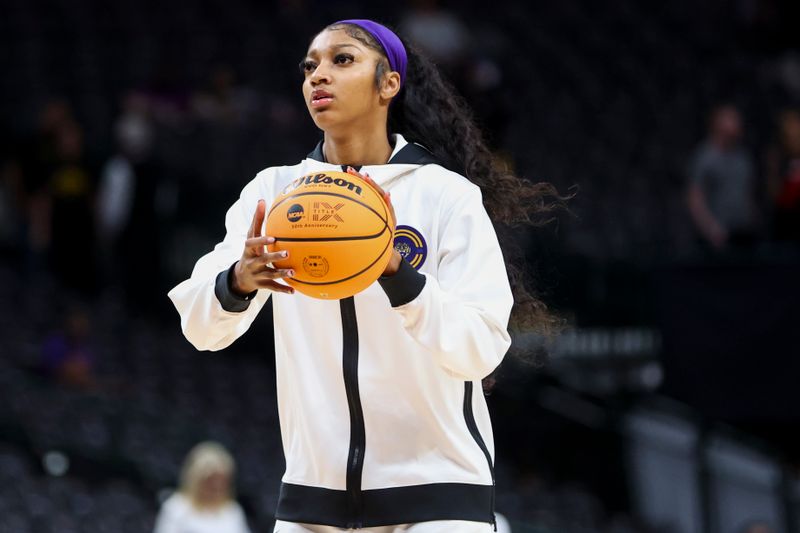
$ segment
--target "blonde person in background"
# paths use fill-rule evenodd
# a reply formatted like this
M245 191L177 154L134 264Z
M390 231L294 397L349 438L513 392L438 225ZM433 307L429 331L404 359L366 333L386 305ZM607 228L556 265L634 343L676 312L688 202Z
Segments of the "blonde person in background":
M191 450L186 459L181 473L179 490L165 501L157 517L154 533L250 533L244 513L236 501L233 492L235 465L234 460L223 446L212 442L205 442L197 445Z

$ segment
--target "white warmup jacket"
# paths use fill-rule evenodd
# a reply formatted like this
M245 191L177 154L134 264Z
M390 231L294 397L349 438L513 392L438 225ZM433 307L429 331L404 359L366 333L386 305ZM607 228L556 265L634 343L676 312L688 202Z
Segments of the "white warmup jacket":
M268 298L273 298L279 418L286 464L276 516L279 520L354 528L442 520L494 521L493 436L480 381L499 365L511 342L506 328L513 301L501 251L478 187L460 175L439 166L428 151L396 135L394 152L388 164L360 168L391 194L398 222L394 246L405 256L398 274L380 280L352 298L330 301L260 290L243 298L230 291L231 268L239 258L259 198L270 204L294 179L309 173L342 168L325 162L321 144L304 160L295 166L267 168L248 184L226 214L226 238L197 262L191 276L168 293L180 314L183 333L198 350L221 350L232 343L247 330Z

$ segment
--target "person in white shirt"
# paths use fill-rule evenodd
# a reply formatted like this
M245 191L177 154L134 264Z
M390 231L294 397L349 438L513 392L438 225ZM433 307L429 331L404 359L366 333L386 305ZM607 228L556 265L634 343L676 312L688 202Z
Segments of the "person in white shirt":
M156 519L154 533L250 533L244 512L234 498L233 485L235 466L232 456L221 445L211 442L203 442L194 447L187 456L182 470L179 490L173 494L164 502Z

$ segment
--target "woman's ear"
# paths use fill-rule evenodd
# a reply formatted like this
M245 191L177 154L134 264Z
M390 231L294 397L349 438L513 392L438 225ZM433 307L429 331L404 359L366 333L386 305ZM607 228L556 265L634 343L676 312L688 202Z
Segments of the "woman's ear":
M400 74L395 71L389 71L384 74L381 85L380 92L381 98L389 100L395 97L399 92L401 87Z

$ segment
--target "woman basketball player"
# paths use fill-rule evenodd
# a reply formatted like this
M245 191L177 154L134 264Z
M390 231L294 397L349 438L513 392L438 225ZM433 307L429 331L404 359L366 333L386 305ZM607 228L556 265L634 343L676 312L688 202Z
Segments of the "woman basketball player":
M286 464L276 515L275 532L332 532L356 529L378 532L491 532L494 521L493 433L480 382L498 366L511 343L507 328L513 300L508 274L515 282L516 309L526 322L544 330L555 321L540 301L526 291L506 265L488 212L501 225L528 221L559 203L552 185L527 183L496 167L464 103L429 61L404 45L392 31L370 20L348 20L331 24L314 38L300 67L304 73L303 94L311 117L324 134L323 140L299 165L267 168L248 184L226 215L226 238L197 263L190 278L170 291L187 339L199 349L217 350L226 347L246 331L268 298L273 297L279 413ZM394 208L397 222L394 254L380 280L356 296L337 301L310 299L278 281L294 272L271 268L281 254L264 252L273 239L262 232L266 206L292 181L307 173L342 169L365 176Z

